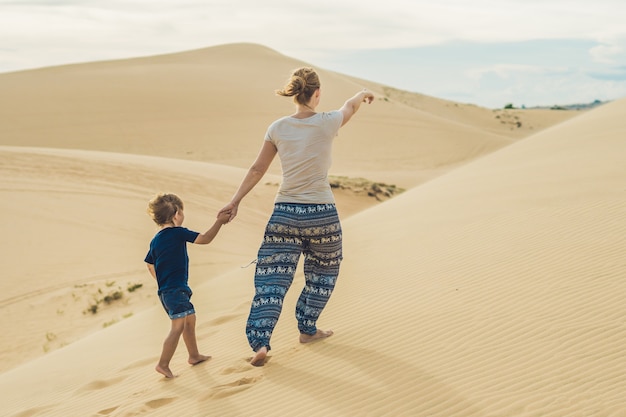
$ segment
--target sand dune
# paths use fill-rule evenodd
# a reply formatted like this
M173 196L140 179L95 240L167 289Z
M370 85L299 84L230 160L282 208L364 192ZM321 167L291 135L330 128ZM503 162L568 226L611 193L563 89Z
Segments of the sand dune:
M626 243L624 162L626 155L626 99L583 113L569 113L558 121L545 113L524 114L542 131L527 137L487 115L494 112L407 93L368 106L337 144L336 173L398 183L412 189L382 203L344 191L337 195L344 226L345 258L337 288L319 324L337 333L322 343L299 345L292 311L304 277L298 272L276 331L268 363L262 368L252 367L243 329L252 293L252 268L239 268L254 257L279 179L272 175L245 200L239 217L208 247L190 247L191 279L198 316L198 339L201 350L214 356L209 362L189 368L182 345L171 363L179 378L164 381L153 369L169 325L154 295L156 288L141 263L154 228L145 212L146 201L158 190L173 190L186 200L187 227L202 228L233 192L250 160L245 141L256 142L268 120L288 108L283 101L250 121L258 124L251 139L228 134L227 123L220 124L223 142L202 141L191 130L204 131L199 112L179 147L169 145L164 129L149 139L150 122L126 124L144 132L125 142L110 131L111 141L97 136L98 126L122 124L122 114L143 118L135 105L115 113L120 97L103 100L102 125L91 119L72 125L47 115L54 106L14 107L24 126L1 122L0 193L5 266L0 311L4 314L0 408L6 416L279 416L617 416L626 414L626 363L623 352ZM282 81L281 68L298 62L257 46L242 45L157 57L0 75L0 83L17 84L60 72L69 82L92 70L128 73L143 65L174 79L167 69L199 71L219 56L232 70L246 64L252 51L275 80L269 91ZM329 102L367 83L326 71ZM108 305L101 303L97 314L82 314L96 299L118 289L124 297ZM27 133L29 116L42 122L41 131ZM182 114L172 115L172 127L184 125ZM238 71L229 79L229 86L241 85ZM185 143L193 145L194 154L183 153ZM130 97L146 97L133 91L128 83ZM261 103L259 90L249 95Z
M71 149L97 150L198 160L247 168L257 153L266 128L270 122L292 110L291 100L273 95L274 89L281 87L292 69L306 64L259 45L236 44L160 56L55 67L0 75L0 145L48 147ZM337 109L344 100L366 85L377 93L379 99L359 125L347 125L335 150L335 174L362 176L374 181L392 182L406 189L460 164L506 145L514 139L574 116L576 112L537 111L524 113L522 129L513 128L492 110L448 102L417 94L404 93L401 97L384 86L320 69L323 91L322 110ZM273 173L280 173L276 164Z
M0 351L0 370L5 370L62 346L158 303L142 260L155 228L145 211L148 199L157 191L174 191L185 198L189 227L198 230L211 225L215 214L229 199L246 171L242 169L202 162L103 152L42 148L0 147L0 211L3 215L2 231L11 238L2 240L0 250L6 254L0 308L9 318L26 322L28 327L8 326L4 333L6 347ZM240 215L237 222L229 226L226 234L211 245L211 249L191 247L190 251L205 268L194 280L199 283L253 259L273 202L279 178L268 175L249 197L250 208ZM378 203L375 199L345 190L336 193L338 206L346 216ZM84 313L107 295L120 290L127 297L113 306L101 304L97 315ZM144 288L130 294L126 288L144 283Z

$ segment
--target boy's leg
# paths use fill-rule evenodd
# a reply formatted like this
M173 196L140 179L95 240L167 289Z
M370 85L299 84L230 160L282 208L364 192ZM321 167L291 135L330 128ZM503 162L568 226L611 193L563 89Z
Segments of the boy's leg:
M173 378L174 376L169 367L169 363L175 352L181 335L183 331L184 327L185 318L171 319L171 329L163 344L162 354L156 367L156 371L168 378Z
M189 364L194 365L205 361L211 358L210 356L203 355L199 353L195 331L196 318L196 314L190 314L185 317L184 327L182 336L188 351L189 356L188 361Z
M329 209L326 216L322 217L318 216L311 220L304 233L310 237L304 246L304 265L305 285L296 305L296 316L300 333L300 343L306 343L332 335L332 331L324 331L317 329L316 324L332 293L338 276L340 264L342 259L342 235L341 226L336 211L334 207Z

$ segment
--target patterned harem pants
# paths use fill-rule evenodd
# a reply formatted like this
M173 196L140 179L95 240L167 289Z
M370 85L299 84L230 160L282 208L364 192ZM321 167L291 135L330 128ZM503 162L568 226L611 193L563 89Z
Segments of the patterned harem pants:
M332 294L337 278L342 257L342 233L339 218L334 204L310 204L276 203L271 217L266 227L264 239L258 253L255 275L255 294L246 326L246 332L250 346L255 351L265 346L270 351L270 339L281 312L284 298L292 282L301 253L304 254L304 267L305 285L297 302L295 314L300 332L311 335L317 333L316 322Z

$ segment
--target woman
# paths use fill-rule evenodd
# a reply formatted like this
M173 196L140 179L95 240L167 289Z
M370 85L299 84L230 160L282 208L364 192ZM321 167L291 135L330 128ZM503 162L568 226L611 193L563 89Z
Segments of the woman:
M306 283L297 303L296 312L301 344L331 336L334 332L317 329L316 322L333 291L342 258L342 240L341 227L327 175L331 162L331 144L340 127L346 124L358 110L362 102L372 103L374 95L365 89L347 100L339 110L319 113L315 110L320 101L321 92L319 77L313 69L304 67L295 70L284 89L275 91L278 95L294 97L295 113L272 122L267 131L260 152L231 201L219 213L230 212L230 220L234 219L241 201L263 177L278 152L283 172L282 183L276 196L274 210L266 227L264 239L258 253L255 276L255 293L246 327L246 332L249 343L255 353L251 361L253 366L262 366L270 348L270 339L281 312L284 297L292 282L300 255L304 253L304 271Z

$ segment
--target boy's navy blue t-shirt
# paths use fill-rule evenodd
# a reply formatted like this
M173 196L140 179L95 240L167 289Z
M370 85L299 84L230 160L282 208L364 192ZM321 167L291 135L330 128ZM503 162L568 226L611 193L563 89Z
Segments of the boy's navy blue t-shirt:
M158 294L170 289L181 288L185 288L191 291L188 286L188 270L189 262L186 243L195 241L199 233L183 227L169 227L161 230L155 235L150 244L150 248L145 258L145 262L154 265L159 289Z

